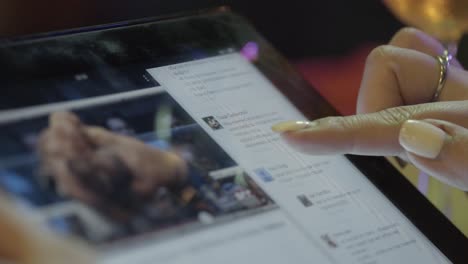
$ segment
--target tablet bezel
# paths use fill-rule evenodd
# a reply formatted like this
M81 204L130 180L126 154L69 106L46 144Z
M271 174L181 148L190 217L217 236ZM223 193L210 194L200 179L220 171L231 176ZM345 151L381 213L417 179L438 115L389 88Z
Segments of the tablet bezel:
M148 23L156 23L160 21L176 21L180 19L204 19L208 18L212 20L227 18L235 22L230 25L232 30L241 42L248 40L256 42L262 50L262 54L268 54L268 56L260 56L256 64L266 77L273 81L278 89L296 105L307 117L311 119L338 114L330 104L298 74L278 52L263 38L253 28L245 19L229 10L229 8L222 7L220 8L207 10L164 17L150 18L107 25L96 26L24 37L6 39L0 40L0 47L12 47L19 44L50 39L61 38L78 34L108 30L118 30L123 28L137 26ZM435 207L402 175L383 157L372 157L347 155L348 159L387 197L420 231L454 263L468 263L468 239Z

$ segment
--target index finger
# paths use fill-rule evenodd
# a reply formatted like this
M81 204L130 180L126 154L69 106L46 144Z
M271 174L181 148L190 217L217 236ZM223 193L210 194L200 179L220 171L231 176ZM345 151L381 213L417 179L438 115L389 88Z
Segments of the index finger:
M399 144L399 135L401 126L407 119L428 119L432 118L436 119L445 120L466 127L468 126L468 104L464 101L458 102L431 103L413 106L406 106L388 109L380 112L344 117L330 117L310 122L295 123L288 122L279 124L273 127L274 131L281 132L284 139L294 147L303 152L315 155L350 154L365 155L390 156L399 156L406 152Z

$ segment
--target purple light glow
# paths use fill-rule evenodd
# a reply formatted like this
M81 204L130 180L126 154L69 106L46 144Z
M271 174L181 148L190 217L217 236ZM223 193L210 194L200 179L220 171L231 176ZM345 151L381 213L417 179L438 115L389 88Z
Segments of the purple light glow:
M254 61L258 59L259 51L259 45L255 42L249 42L244 45L245 46L241 49L241 53L243 57L250 61Z
M417 184L419 191L423 193L423 194L427 194L429 187L429 177L426 173L422 172L420 172L418 179L418 184Z

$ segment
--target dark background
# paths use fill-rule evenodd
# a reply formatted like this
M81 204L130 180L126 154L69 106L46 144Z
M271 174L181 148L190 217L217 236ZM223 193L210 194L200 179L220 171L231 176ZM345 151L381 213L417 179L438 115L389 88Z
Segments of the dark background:
M343 0L301 1L297 0L279 1L272 0L268 1L243 0L231 1L203 0L56 0L33 1L19 0L2 0L0 4L0 37L16 36L64 29L73 28L167 14L196 9L214 7L221 5L229 5L234 10L248 18L266 38L272 42L283 54L294 59L315 56L340 55L345 53L364 43L385 43L397 29L401 26L378 0Z

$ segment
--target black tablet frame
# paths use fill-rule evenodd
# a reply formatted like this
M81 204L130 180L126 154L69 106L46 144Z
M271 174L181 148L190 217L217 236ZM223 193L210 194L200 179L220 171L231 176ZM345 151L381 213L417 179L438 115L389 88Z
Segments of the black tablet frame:
M78 35L113 30L118 30L150 23L169 23L182 19L186 20L209 19L223 22L223 18L235 23L230 36L236 36L239 41L233 43L237 48L239 44L248 40L257 42L267 56L261 55L256 65L308 118L313 119L338 114L332 106L295 71L281 55L264 39L253 29L245 19L231 11L226 6L214 9L199 11L162 17L150 18L107 25L103 25L35 35L5 39L0 39L0 60L1 62L1 51L35 43L39 45L48 41L66 38ZM436 208L402 175L383 157L372 157L347 155L347 157L399 210L438 248L454 263L468 263L468 239ZM8 64L0 62L0 68L7 69ZM169 64L177 62L168 60L164 64ZM20 71L22 69L12 69ZM0 78L10 78L5 76Z

